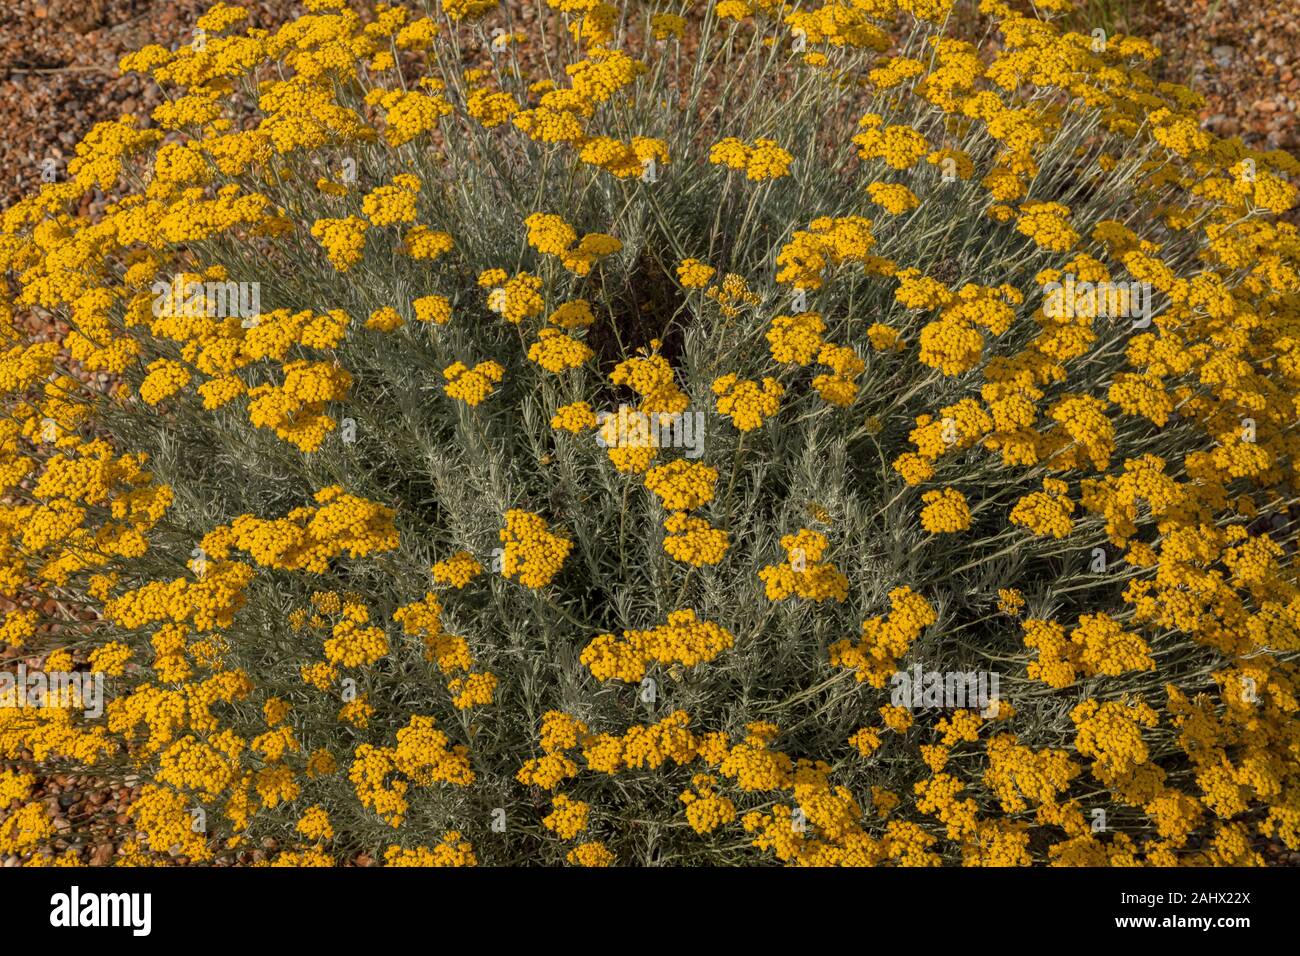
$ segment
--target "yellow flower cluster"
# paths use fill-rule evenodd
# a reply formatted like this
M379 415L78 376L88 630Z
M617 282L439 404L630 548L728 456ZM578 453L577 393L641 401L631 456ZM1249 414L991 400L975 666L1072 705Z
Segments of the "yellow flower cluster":
M831 372L820 374L814 377L811 384L825 401L840 408L852 405L858 394L857 379L867 366L852 347L835 345L827 341L820 349L817 356L818 364L829 368Z
M664 520L665 536L663 546L666 553L675 560L698 567L719 564L729 548L729 533L725 530L714 527L706 520L678 510Z
M436 295L429 295L414 299L411 304L417 320L423 322L431 322L438 325L445 325L450 321L452 314L451 302L444 296Z
M596 427L597 419L589 404L585 400L557 408L551 420L551 428L576 434Z
M262 567L306 571L318 574L326 573L329 561L344 553L353 559L393 550L399 545L399 535L393 523L395 510L348 493L337 485L319 490L313 497L318 507L307 506L293 509L282 519L261 519L251 515L242 515L229 524L218 527L204 536L200 546L208 558L225 561L234 548L246 552ZM205 583L217 572L208 570L200 583Z
M893 183L873 182L867 186L867 192L872 202L879 206L891 215L899 215L919 207L921 201L910 189L900 184Z
M1068 496L1068 483L1058 479L1047 478L1042 481L1042 490L1030 493L1019 500L1010 513L1011 522L1024 526L1037 535L1059 538L1067 536L1073 528L1072 515L1077 505Z
M1068 252L1079 242L1080 236L1069 224L1070 209L1062 204L1050 203L1026 203L1022 205L1016 227L1018 231L1031 238L1040 247L1055 252Z
M486 87L478 87L470 91L466 101L466 111L470 116L489 129L500 126L509 121L520 109L520 105L509 93L492 90Z
M969 530L971 526L971 516L967 500L961 492L952 488L927 492L921 496L925 505L921 514L921 523L925 530L933 534L945 534Z
M447 831L440 842L432 848L422 846L411 848L391 846L384 853L384 865L392 867L473 867L478 865L472 844L458 831ZM476 0L448 0L449 4L457 8L480 7L484 5Z
M642 397L638 411L649 414L672 415L686 410L689 405L689 398L676 384L674 372L668 362L662 355L652 352L652 354L630 358L618 364L610 375L610 381L616 385L626 385ZM652 348L657 348L659 342L652 342Z
M686 806L685 814L688 822L697 834L706 834L712 832L735 821L737 812L733 801L715 792L716 778L707 774L697 774L692 779L693 790L688 790L682 793L679 798Z
M434 260L454 249L454 241L450 234L432 229L423 225L416 225L405 233L402 245L402 251L413 259L422 260Z
M361 261L364 251L366 232L368 225L367 221L355 216L350 216L345 218L325 218L315 221L310 230L311 234L324 248L331 264L340 272L345 272Z
M589 302L584 299L576 299L562 304L555 309L547 319L549 323L565 329L585 328L595 323L595 318Z
M672 511L684 511L697 508L713 500L714 488L718 478L717 469L702 463L676 459L670 463L650 469L644 476L645 487L656 495L665 509Z
M487 671L474 671L475 661L466 640L447 631L442 620L443 606L436 596L430 592L421 600L400 607L393 613L393 619L402 625L404 634L420 635L423 643L425 660L436 665L443 674L453 675L447 683L453 705L463 710L492 703L498 681L495 675ZM469 570L463 563L455 568L455 574L461 574Z
M390 184L380 186L366 194L362 201L362 210L372 226L380 227L402 223L410 223L416 221L417 203L421 183L417 176L409 174L400 174L392 179Z
M685 288L690 289L704 288L710 284L716 274L716 269L697 259L686 259L679 263L676 270L679 283Z
M402 326L404 322L397 310L391 307L385 307L373 311L366 322L364 327L386 333L391 332Z
M431 569L433 580L438 583L449 584L459 590L463 588L475 577L483 572L483 567L469 552L459 551L446 560L435 563Z
M412 785L426 787L442 782L463 787L473 784L475 776L469 762L468 750L462 746L448 747L449 740L445 733L434 728L432 717L413 715L406 726L397 731L395 747L383 747L361 744L356 749L353 761L348 770L348 777L362 806L375 812L385 823L394 828L400 827L409 807L406 795Z
M860 132L852 138L852 142L859 147L858 154L864 160L880 158L892 168L899 170L908 169L930 152L930 145L924 135L907 125L882 126L882 118L876 114L868 113L859 122ZM883 71L873 75L872 81L879 85L883 82L896 82L911 71L895 62L891 72Z
M777 414L785 388L774 378L766 376L761 383L740 379L736 374L727 374L714 380L711 387L717 397L717 408L720 413L730 418L737 429L746 432L759 428L765 419Z
M826 330L826 325L819 313L805 312L794 316L778 315L774 317L766 334L773 360L780 363L792 363L807 367L819 353L823 343L822 335Z
M622 180L637 177L644 179L657 178L659 166L667 166L670 162L667 144L661 139L634 135L629 142L606 136L581 137L580 129L571 114L562 113L547 117L559 128L551 133L559 141L578 139L581 143L578 156L583 163L602 169ZM542 115L544 107L534 112Z
M713 659L733 645L734 639L728 631L711 622L699 620L693 610L685 609L671 613L666 624L647 630L625 630L621 639L611 634L602 634L589 643L578 658L598 680L616 679L631 683L640 682L645 676L648 663L675 664L690 667Z
M360 667L374 663L389 652L387 637L382 629L374 626L363 627L369 620L369 613L363 604L345 603L339 621L333 625L331 638L324 643L325 658L332 664L347 667Z
M581 341L555 329L545 328L539 331L539 339L529 347L528 358L548 371L558 374L567 370L579 367L594 355L591 349Z
M771 601L779 601L793 596L818 602L831 599L841 603L848 597L848 579L830 563L821 561L829 546L829 541L824 534L810 529L802 529L795 534L782 536L780 543L788 556L783 564L765 566L757 574L764 583L766 596Z
M451 104L437 92L426 93L415 90L386 90L376 87L365 96L367 104L382 110L385 124L384 137L389 145L395 147L408 143L420 136L437 129L439 120L453 111Z
M249 390L249 418L253 425L273 430L279 437L307 453L317 450L325 438L336 426L336 422L322 412L326 402L346 399L352 384L352 376L345 370L331 363L298 361L283 365L284 380L281 385L264 384Z
M755 307L762 303L762 298L750 289L745 277L735 273L726 273L720 283L712 285L705 290L705 295L718 303L720 313L727 318L736 318L747 308Z
M481 287L489 288L488 306L491 310L500 314L508 321L515 324L540 313L544 307L544 301L540 293L543 283L542 278L526 273L519 273L510 278L502 269L491 269L479 274L478 283Z
M908 587L904 586L888 592L891 610L887 618L873 617L863 622L861 639L855 644L845 639L837 642L830 647L830 663L834 666L854 669L858 682L869 682L873 687L882 688L897 668L897 664L924 629L937 621L937 614L927 601Z
M544 826L565 840L573 839L579 833L586 829L590 809L590 805L582 801L573 800L562 794L557 794L552 801L553 811L542 820Z
M575 229L558 215L535 213L525 218L524 223L528 230L528 243L541 253L559 258L566 269L581 277L587 275L596 261L619 251L623 244L614 237L599 233L588 233L579 238Z
M505 370L499 363L489 360L478 364L471 368L459 361L454 363L443 370L443 376L448 382L443 388L449 397L459 400L472 407L479 404L495 391L495 386L504 378Z
M613 865L616 859L613 853L601 842L586 842L569 851L566 858L571 864L586 867L608 867Z
M780 269L776 277L778 282L792 285L799 289L820 289L831 271L846 263L858 263L865 266L883 268L883 260L874 260L869 253L876 241L871 230L871 221L861 217L823 217L813 220L806 230L796 230L788 243L781 248L775 260Z
M499 537L504 546L500 573L507 578L517 577L520 583L529 588L542 588L555 577L573 546L569 538L553 533L545 520L536 514L513 508L505 513L505 527L500 530Z
M734 137L728 137L711 146L708 162L745 172L748 179L758 182L781 178L788 175L793 156L774 140L763 138L756 139L752 146Z
M1156 665L1149 646L1139 635L1126 631L1110 616L1103 614L1085 614L1080 617L1077 626L1071 631L1067 642L1064 627L1055 622L1031 619L1023 622L1025 646L1038 650L1038 658L1027 666L1028 677L1040 680L1054 688L1062 688L1073 684L1080 673L1089 677L1104 675L1114 677L1128 672L1154 670Z

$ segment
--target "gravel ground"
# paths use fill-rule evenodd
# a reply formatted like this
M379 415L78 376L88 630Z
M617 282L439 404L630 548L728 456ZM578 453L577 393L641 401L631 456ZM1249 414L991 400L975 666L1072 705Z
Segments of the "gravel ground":
M162 99L153 82L138 75L120 76L116 67L121 56L152 41L169 46L191 39L194 20L212 4L207 0L6 0L0 7L0 208L6 207L40 182L43 160L52 159L61 166L74 155L74 145L92 124L129 112L145 117ZM253 25L271 26L301 7L287 0L264 0L245 4Z
M144 116L160 101L159 90L141 76L119 76L115 65L122 55L151 41L171 45L189 39L194 19L211 4L206 0L5 0L0 17L0 209L39 183L43 160L52 159L61 166L72 154L77 139L94 123L129 111ZM1222 136L1240 135L1250 146L1300 151L1300 4L1295 0L1144 0L1131 29L1153 39L1166 53L1161 70L1165 78L1190 83L1210 99L1202 116L1208 128ZM270 26L300 8L288 0L259 0L245 4L255 25Z
M1300 104L1300 2L1296 0L1147 0L1148 9L1135 29L1155 42L1165 52L1164 77L1186 83L1206 95L1209 103L1201 115L1207 128L1220 136L1240 136L1251 147L1267 149L1279 148L1300 154L1300 126L1296 125Z
M0 210L40 183L43 162L51 158L61 167L74 153L74 145L93 123L127 113L146 116L162 100L158 89L139 76L119 76L116 65L121 56L151 41L170 46L190 39L193 22L211 0L5 0L0 10ZM1166 54L1160 69L1161 78L1190 84L1208 97L1202 119L1210 130L1222 136L1240 136L1252 147L1300 152L1300 0L1138 0L1129 30L1151 38ZM49 776L38 785L60 831L73 831L81 859L96 866L110 862L116 851L108 833L127 820L123 812L135 795L133 786L113 787L87 776ZM252 26L271 26L302 8L289 0L245 1ZM1300 865L1300 855L1270 842L1258 848L1273 865ZM0 860L2 866L17 866L17 857Z

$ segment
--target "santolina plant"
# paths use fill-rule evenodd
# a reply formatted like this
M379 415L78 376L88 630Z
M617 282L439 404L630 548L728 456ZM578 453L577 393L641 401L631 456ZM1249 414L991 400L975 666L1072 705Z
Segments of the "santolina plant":
M167 93L150 126L133 116L95 126L62 176L3 214L4 314L33 309L56 330L38 342L5 327L0 581L15 598L0 640L31 672L103 674L103 709L20 698L0 710L0 851L29 863L74 863L110 824L120 863L657 864L1252 864L1270 838L1300 850L1300 725L1295 721L1300 612L1295 566L1300 394L1300 238L1285 221L1300 163L1201 131L1196 93L1150 78L1156 49L1138 37L1063 30L1069 0L670 3L550 0L523 23L519 6L464 0L354 13L337 0L307 0L307 14L274 30L244 29L245 11L218 3L180 50L149 46L123 60ZM59 832L38 793L54 773L139 789L122 824L91 818Z

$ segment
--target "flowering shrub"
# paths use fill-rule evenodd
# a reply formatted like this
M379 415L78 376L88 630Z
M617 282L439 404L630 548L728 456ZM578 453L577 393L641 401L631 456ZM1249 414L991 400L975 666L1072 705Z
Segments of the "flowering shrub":
M150 45L122 61L168 92L149 126L130 116L94 127L59 180L3 214L0 582L14 598L0 628L9 656L51 673L103 676L104 706L96 714L86 682L57 708L15 694L0 711L0 851L33 864L81 860L78 831L58 832L37 792L45 775L70 771L102 783L141 782L117 834L119 862L690 864L1250 864L1267 838L1300 850L1300 595L1295 566L1300 396L1300 235L1280 217L1296 203L1297 160L1213 137L1196 124L1197 94L1150 78L1151 44L1062 29L1070 0L980 0L981 47L956 34L951 0L676 3L555 0L524 30L511 8L477 0L377 7L364 19L334 0L308 0L305 16L271 31L243 28L244 11L220 3L199 20L194 44L172 51ZM23 337L11 316L28 308L53 317L48 337Z

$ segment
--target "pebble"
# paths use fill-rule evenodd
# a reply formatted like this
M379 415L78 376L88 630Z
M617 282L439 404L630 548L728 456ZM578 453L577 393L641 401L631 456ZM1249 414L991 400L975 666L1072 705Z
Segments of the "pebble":
M95 846L90 854L89 865L94 866L105 866L110 862L114 854L114 848L112 844L108 843L100 843Z

